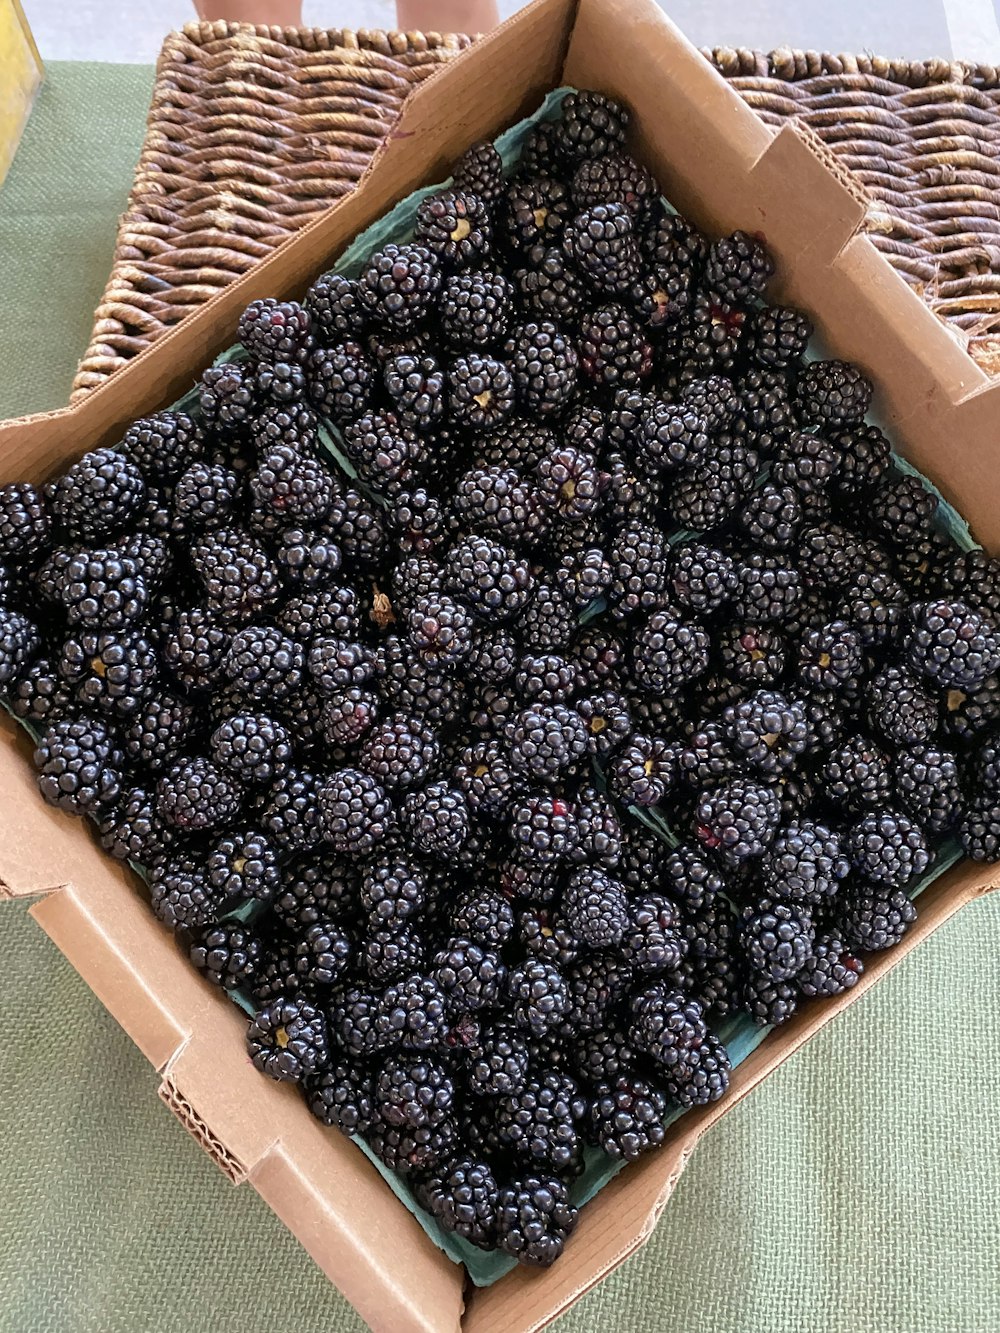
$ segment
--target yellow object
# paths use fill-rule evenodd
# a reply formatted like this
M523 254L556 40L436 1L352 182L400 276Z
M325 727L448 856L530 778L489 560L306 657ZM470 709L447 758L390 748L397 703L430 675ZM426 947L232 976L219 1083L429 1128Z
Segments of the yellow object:
M4 178L12 160L43 76L43 66L19 0L0 0L0 184Z

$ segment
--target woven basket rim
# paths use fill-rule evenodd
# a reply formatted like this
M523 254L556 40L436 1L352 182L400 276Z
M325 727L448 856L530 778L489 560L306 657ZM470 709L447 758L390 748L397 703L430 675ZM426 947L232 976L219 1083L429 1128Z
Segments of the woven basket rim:
M1000 87L1000 65L981 62L935 58L923 60L894 59L869 53L833 53L783 46L764 51L745 47L719 46L700 48L702 55L730 76L758 79L773 79L792 84L823 75L846 76L854 75L878 78L914 89L940 84L956 84L990 89Z
M409 31L394 29L358 29L311 26L286 27L250 24L233 20L192 21L168 35L174 37L179 35L196 45L206 45L212 42L224 41L243 35L273 42L293 48L310 49L353 47L363 50L384 50L388 44L395 54L432 49L463 49L474 41L474 36L455 32Z

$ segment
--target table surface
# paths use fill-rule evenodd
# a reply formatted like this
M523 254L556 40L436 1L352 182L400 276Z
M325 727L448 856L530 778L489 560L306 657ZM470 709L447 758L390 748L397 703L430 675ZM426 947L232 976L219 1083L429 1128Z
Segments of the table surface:
M644 1333L995 1333L1000 1292L995 1240L1000 1230L1000 948L1000 895L969 906L712 1130L697 1151L648 1246L557 1323L559 1333L608 1328ZM0 906L0 1118L5 1144L0 1157L0 1331L11 1333L350 1333L362 1323L250 1188L233 1189L158 1101L152 1069L19 904ZM125 201L152 80L149 67L54 64L0 200L0 417L58 406L65 398L110 261L115 223Z

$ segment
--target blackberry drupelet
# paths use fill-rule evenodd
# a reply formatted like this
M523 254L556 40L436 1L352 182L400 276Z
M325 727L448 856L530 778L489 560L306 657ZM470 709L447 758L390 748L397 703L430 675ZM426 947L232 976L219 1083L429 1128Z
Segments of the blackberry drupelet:
M854 365L843 361L811 361L801 370L796 387L796 399L798 411L804 424L817 424L828 427L849 427L861 423L870 405L873 389L871 381Z
M227 989L238 989L252 986L264 949L261 939L241 922L222 922L209 925L200 929L190 945L189 954L192 965L212 984Z
M322 1012L306 999L282 997L256 1012L249 1025L247 1036L247 1050L255 1067L270 1078L281 1081L301 1082L303 1078L320 1070L329 1060L327 1024Z
M353 855L364 855L370 852L385 835L393 821L392 806L384 790L372 776L357 769L345 768L329 774L318 790L319 821L325 838L338 851Z
M844 840L844 848L855 869L868 880L893 889L901 889L925 872L932 860L922 828L903 813L883 807L866 816L848 830Z
M110 448L101 448L86 454L47 488L46 497L53 517L72 540L90 542L135 526L146 498L146 484L137 466L124 454Z
M1000 635L992 622L958 600L917 603L909 609L912 626L904 640L904 650L911 668L940 687L969 691L977 689L1000 667Z
M74 815L97 814L118 802L122 787L121 771L122 757L113 732L98 718L84 715L56 720L45 730L34 752L33 761L37 772L39 790L47 803Z
M193 832L220 827L230 823L239 812L244 793L239 783L203 755L176 760L159 779L156 790L157 811L167 824L181 830Z
M839 922L843 942L846 947L863 951L880 951L897 945L917 916L917 908L902 890L879 885L864 886L844 903Z
M414 240L435 254L446 268L462 269L482 260L489 254L492 238L492 225L487 204L473 194L467 194L457 190L446 190L437 193L424 200L418 207L414 222Z
M743 778L737 778L702 794L698 802L695 815L695 831L698 838L709 850L716 850L728 861L737 863L763 854L774 838L780 819L780 800L773 789Z
M358 280L358 298L367 315L378 323L404 334L413 330L431 313L442 284L442 272L437 258L424 244L388 244L369 259Z

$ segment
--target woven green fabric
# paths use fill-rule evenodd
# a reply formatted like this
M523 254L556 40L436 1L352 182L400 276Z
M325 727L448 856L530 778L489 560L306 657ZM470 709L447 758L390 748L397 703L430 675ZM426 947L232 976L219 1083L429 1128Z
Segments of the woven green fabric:
M608 1328L643 1333L994 1333L1000 1302L995 1240L1000 1228L1000 1012L999 897L969 907L713 1130L700 1146L648 1247L558 1322L559 1333ZM155 1098L155 1074L19 904L0 908L0 1118L5 1144L0 1160L0 1331L20 1333L354 1333L362 1323L250 1188L233 1189ZM149 69L55 64L0 199L0 417L63 404L110 262L115 222L125 200L151 84Z

